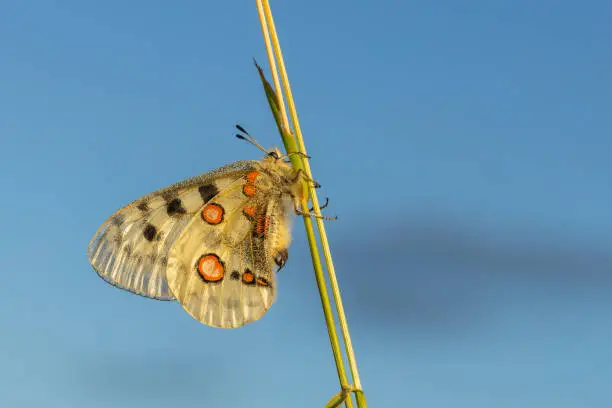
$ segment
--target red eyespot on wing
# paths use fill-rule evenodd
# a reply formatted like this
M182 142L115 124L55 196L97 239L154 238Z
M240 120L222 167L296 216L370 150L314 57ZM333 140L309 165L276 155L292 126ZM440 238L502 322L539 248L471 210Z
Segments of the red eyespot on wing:
M243 208L243 212L247 217L254 218L256 213L256 207L254 206L246 206Z
M200 257L196 265L196 269L199 274L205 281L210 282L217 282L223 279L224 275L224 267L217 255L213 254L208 254Z
M220 205L213 203L204 206L201 213L203 220L208 223L213 225L217 225L223 221L224 210Z
M249 183L254 183L258 176L259 176L259 172L257 171L251 171L251 172L247 174L246 178Z
M247 269L248 270L244 272L242 276L242 281L247 284L253 284L255 279L254 275Z
M250 183L246 183L243 187L243 192L247 197L251 197L255 195L256 191L256 187L252 184Z

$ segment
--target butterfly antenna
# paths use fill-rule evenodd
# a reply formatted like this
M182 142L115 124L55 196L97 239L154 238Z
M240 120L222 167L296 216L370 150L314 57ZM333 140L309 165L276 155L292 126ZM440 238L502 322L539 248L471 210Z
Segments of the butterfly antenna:
M236 128L241 132L245 134L244 135L240 134L236 134L236 137L240 139L248 142L252 144L261 150L265 153L268 153L268 150L267 150L260 145L243 127L238 124L236 124Z
M248 131L240 125L238 124L235 125L238 130L243 133L247 135L249 135Z

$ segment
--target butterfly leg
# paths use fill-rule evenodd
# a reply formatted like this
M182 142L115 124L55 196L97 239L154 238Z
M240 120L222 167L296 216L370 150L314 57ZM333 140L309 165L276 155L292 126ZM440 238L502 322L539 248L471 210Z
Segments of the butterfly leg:
M288 159L293 155L298 155L305 158L309 159L312 157L302 152L291 152L287 154L280 157L279 159L283 159L287 158Z
M326 197L326 201L324 205L319 207L320 211L321 210L327 207L329 203L329 199L330 198ZM312 206L310 209L310 212L314 212L314 208Z
M321 186L319 183L314 180L310 178L304 173L302 169L298 169L298 170L295 177L292 181L293 183L297 182L300 177L304 178L305 180L313 183L315 188L320 188Z
M294 201L294 211L299 215L310 216L316 218L327 220L337 220L338 217L329 217L315 214L309 211L304 211L300 210L296 201Z

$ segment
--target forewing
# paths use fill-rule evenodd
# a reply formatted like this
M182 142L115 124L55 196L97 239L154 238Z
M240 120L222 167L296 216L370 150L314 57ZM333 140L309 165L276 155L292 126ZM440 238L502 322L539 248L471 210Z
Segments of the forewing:
M268 207L276 203L248 198L243 191L244 181L238 180L203 208L201 216L194 216L174 243L168 254L167 278L171 291L190 315L201 322L214 327L227 328L235 328L256 320L263 316L271 306L275 299L276 284L273 259L268 250L265 230L270 224L265 222L269 212ZM221 213L218 208L222 209L222 218L214 215ZM256 212L251 214L251 209L257 208Z
M152 193L127 205L115 213L101 226L92 239L88 248L88 258L99 276L109 283L122 289L144 296L162 300L175 300L169 289L166 274L169 250L185 228L194 214L198 213L206 202L214 200L217 195L257 165L256 161L240 161L180 182Z

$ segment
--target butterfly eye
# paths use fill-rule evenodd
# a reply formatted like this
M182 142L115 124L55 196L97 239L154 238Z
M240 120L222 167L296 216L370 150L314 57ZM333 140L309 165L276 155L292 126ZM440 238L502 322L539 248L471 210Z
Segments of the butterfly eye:
M279 155L274 151L272 151L268 153L268 156L274 157L273 158L278 160L279 159Z

